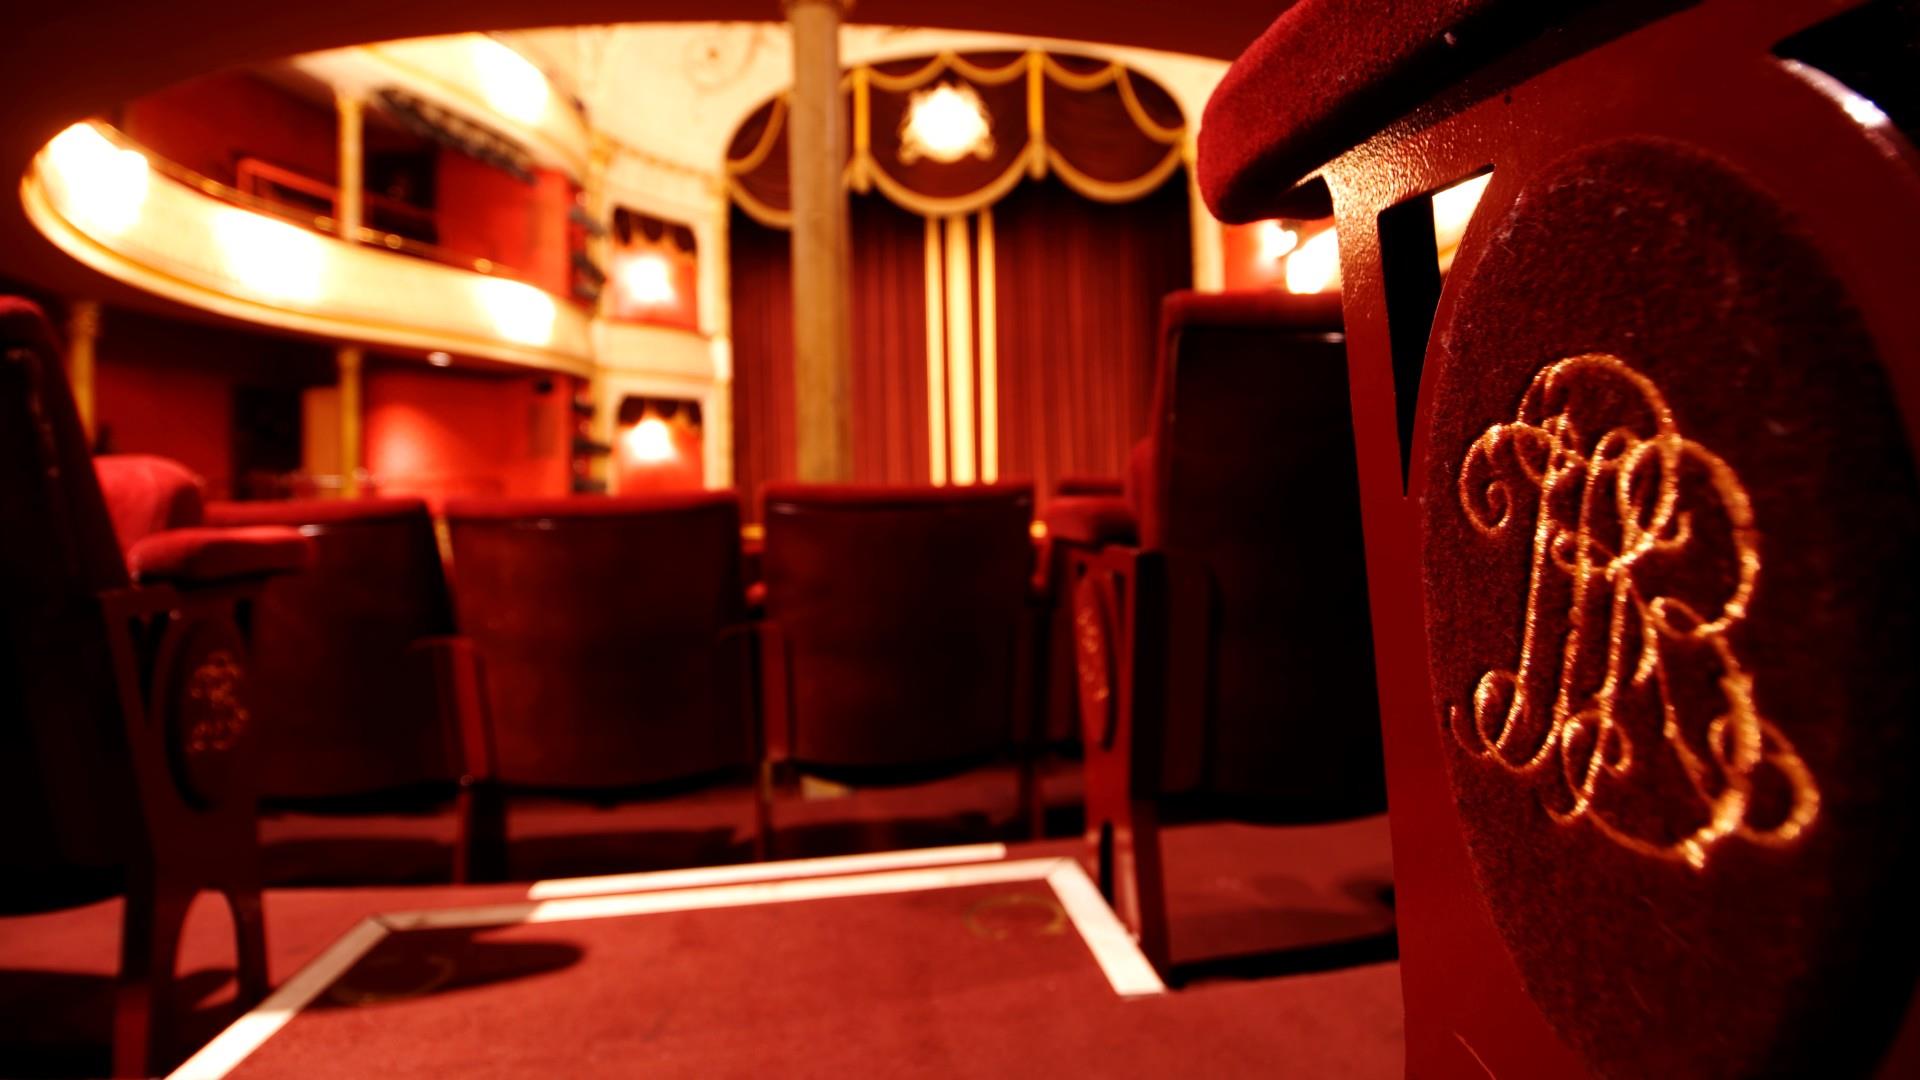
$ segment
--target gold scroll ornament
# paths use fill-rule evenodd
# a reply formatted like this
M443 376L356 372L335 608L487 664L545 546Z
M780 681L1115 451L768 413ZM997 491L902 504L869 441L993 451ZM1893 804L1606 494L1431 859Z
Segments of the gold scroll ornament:
M1672 410L1654 382L1613 355L1589 354L1558 360L1534 376L1513 421L1491 425L1467 450L1458 477L1459 501L1474 529L1490 539L1527 526L1522 498L1536 491L1527 605L1517 669L1487 671L1475 685L1470 728L1449 707L1449 725L1465 749L1518 775L1549 777L1560 797L1543 799L1544 809L1560 825L1584 821L1626 850L1703 869L1714 846L1731 836L1769 847L1790 843L1817 819L1821 798L1814 777L1785 735L1757 709L1753 681L1728 635L1746 616L1761 570L1760 540L1747 493L1729 463L1681 432ZM1718 605L1705 611L1681 597L1656 593L1647 560L1707 570L1724 564ZM1766 769L1778 774L1788 807L1776 824L1749 822ZM1718 715L1687 715L1675 684L1718 686ZM1677 763L1685 785L1653 783L1661 754Z

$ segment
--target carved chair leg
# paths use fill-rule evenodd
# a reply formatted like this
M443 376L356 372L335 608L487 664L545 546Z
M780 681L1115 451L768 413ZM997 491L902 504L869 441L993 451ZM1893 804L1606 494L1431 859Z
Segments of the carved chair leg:
M459 830L455 858L455 879L457 883L503 881L507 875L507 812L505 792L496 784L485 781L472 781L462 784L457 803Z
M269 982L264 915L261 891L256 885L227 891L225 895L233 920L236 942L236 968L238 983L238 1002L243 1009L252 1007L265 997L270 987Z
M158 1071L167 1031L167 1019L180 937L196 891L172 887L159 890L148 884L129 889L122 924L121 961L115 1000L113 1040L113 1077L149 1077Z
M763 759L759 766L755 781L755 815L753 844L755 860L763 862L772 858L775 836L773 823L774 773L775 765L771 759Z
M1169 935L1161 843L1156 804L1146 801L1135 801L1129 808L1125 821L1115 825L1112 848L1114 867L1113 881L1115 906L1123 921L1135 935L1143 953L1156 970L1165 973L1170 965Z

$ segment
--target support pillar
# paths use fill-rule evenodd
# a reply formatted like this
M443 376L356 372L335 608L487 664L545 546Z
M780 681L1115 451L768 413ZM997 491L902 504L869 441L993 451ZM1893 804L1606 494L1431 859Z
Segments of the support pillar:
M838 35L847 0L788 0L785 5L793 41L794 83L789 99L788 126L793 223L791 244L795 342L796 450L799 479L810 482L843 482L852 479L850 248L848 201L841 177L848 148L847 118L840 101Z
M339 400L341 494L349 499L361 495L361 476L363 471L362 400L364 349L358 346L341 346L336 351Z
M100 329L101 309L98 301L81 300L70 302L67 326L67 374L73 398L89 444L96 438L96 345Z
M335 215L337 234L342 240L355 241L363 224L364 177L363 100L347 93L336 93L338 170Z

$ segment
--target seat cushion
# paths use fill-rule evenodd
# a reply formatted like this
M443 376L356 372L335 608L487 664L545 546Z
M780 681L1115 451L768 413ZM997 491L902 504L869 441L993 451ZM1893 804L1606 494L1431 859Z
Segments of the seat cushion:
M183 585L206 585L300 571L308 566L312 558L312 543L293 528L262 526L234 528L182 528L156 533L129 546L128 567L137 582L164 582Z

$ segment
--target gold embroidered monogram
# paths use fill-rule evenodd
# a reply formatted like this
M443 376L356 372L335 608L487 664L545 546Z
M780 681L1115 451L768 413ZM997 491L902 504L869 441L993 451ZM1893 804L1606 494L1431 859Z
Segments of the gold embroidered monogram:
M1820 795L1815 779L1790 742L1755 705L1753 676L1743 666L1728 633L1745 619L1761 572L1760 539L1747 493L1731 466L1685 434L1656 384L1615 356L1589 353L1557 361L1536 374L1513 421L1491 425L1469 448L1460 466L1457 496L1470 524L1488 539L1526 528L1529 501L1533 511L1528 595L1516 669L1487 671L1474 687L1471 725L1449 708L1449 724L1463 747L1515 774L1546 779L1545 810L1562 825L1584 820L1629 851L1703 868L1714 845L1732 836L1769 847L1794 841L1819 815Z
M188 699L201 707L188 730L185 749L190 754L227 751L235 745L251 724L250 710L239 700L238 687L243 675L240 663L230 650L217 649L207 655L191 674L187 689Z

